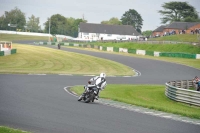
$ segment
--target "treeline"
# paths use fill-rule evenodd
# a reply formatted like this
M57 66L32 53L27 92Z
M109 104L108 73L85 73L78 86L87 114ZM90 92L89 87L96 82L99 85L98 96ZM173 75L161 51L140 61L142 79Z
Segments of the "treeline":
M21 31L40 32L49 33L49 27L50 29L50 33L54 35L56 34L69 35L67 36L77 37L78 35L78 25L82 22L87 22L87 20L79 19L81 18L76 19L71 17L67 18L59 14L55 14L48 18L47 19L47 20L44 24L45 28L41 30L40 22L40 18L33 15L29 17L27 21L26 20L25 14L21 10L16 7L13 10L9 11L5 11L4 15L0 16L0 30L14 30ZM198 13L195 8L188 3L187 2L183 2L171 1L173 2L164 3L162 6L163 10L159 10L158 12L162 17L160 18L162 24L166 24L166 25L173 22L200 22L200 19ZM142 35L147 36L151 35L152 31L153 30L142 31L143 21L142 17L137 11L133 9L130 9L124 13L120 19L113 17L109 20L101 21L101 24L120 25L130 25L134 27L138 32L144 34ZM151 19L151 16L148 17Z
M78 35L78 25L82 22L87 22L87 20L79 19L81 18L76 19L71 17L67 18L59 14L55 14L53 15L49 18L47 18L47 20L44 24L45 29L41 29L40 20L40 18L33 15L29 17L27 21L26 20L25 14L21 10L16 7L12 10L10 11L5 11L4 16L3 14L0 18L0 30L11 30L35 32L49 33L49 27L50 29L50 33L54 35L56 34L69 35L67 36L77 37ZM126 11L122 16L120 21L118 18L112 17L110 20L106 21L102 21L101 24L121 25L132 25L140 34L141 32L142 27L143 23L143 20L141 16L137 11L133 9L129 9L129 11Z
M45 28L44 27L44 32L48 33L49 31L49 25L50 27L50 33L54 35L58 34L63 35L71 36L73 37L77 37L78 35L78 27L81 21L82 22L88 22L85 20L81 19L77 19L70 17L71 18L66 18L63 16L59 14L54 14L56 15L53 15L49 18L48 19L44 24Z
M19 9L16 7L10 11L5 11L4 15L0 16L0 30L10 30L15 31L34 32L45 33L49 33L49 25L50 27L50 34L54 35L59 34L75 37L79 36L78 35L78 26L80 22L87 22L86 20L71 18L73 17L67 18L59 14L52 15L49 19L48 17L47 20L44 24L45 28L43 30L41 27L40 22L40 18L33 15L30 16L26 22L26 18L25 13L24 13ZM49 22L50 20L50 24Z

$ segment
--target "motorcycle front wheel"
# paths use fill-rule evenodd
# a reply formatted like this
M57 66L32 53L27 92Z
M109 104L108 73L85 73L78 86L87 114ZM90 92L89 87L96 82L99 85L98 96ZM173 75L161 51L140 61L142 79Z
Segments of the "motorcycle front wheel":
M82 99L82 94L78 99L78 101L81 101Z

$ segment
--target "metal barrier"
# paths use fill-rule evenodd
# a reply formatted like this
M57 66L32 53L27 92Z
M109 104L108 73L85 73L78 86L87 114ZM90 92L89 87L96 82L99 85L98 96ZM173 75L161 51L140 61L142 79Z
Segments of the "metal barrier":
M165 95L169 98L173 100L186 103L192 105L200 106L200 92L193 90L189 90L190 87L194 87L194 82L193 84L192 80L182 80L180 81L171 81L166 83Z

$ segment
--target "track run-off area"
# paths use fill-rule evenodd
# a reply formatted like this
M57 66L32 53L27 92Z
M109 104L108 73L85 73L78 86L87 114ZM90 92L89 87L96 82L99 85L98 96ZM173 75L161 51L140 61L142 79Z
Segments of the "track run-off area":
M91 76L64 75L48 74L40 74L36 75L28 74L0 74L0 126L7 126L24 130L36 133L162 133L196 133L200 131L200 125L199 121L193 121L190 119L186 119L162 112L156 112L135 106L131 106L124 104L107 100L101 99L92 103L87 104L82 102L78 102L76 95L68 91L70 86L83 85L87 83ZM200 70L190 67L178 64L155 60L119 55L115 54L90 51L62 47L61 50L90 55L115 61L128 66L138 71L138 76L126 77L116 77L108 76L107 79L108 84L156 84L163 85L169 81L191 79L200 74ZM48 45L44 47L54 48L58 48L55 46ZM30 44L32 42L23 42L26 44Z

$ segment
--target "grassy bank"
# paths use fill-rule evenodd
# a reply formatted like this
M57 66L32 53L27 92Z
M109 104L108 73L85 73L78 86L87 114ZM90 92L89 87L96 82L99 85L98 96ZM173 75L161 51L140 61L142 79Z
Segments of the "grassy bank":
M200 47L192 45L186 44L142 44L133 42L115 43L110 42L108 43L93 42L89 44L92 44L109 47L116 47L134 49L138 49L151 51L168 52L179 52L196 54L200 54ZM0 34L0 41L8 41L27 40L42 40L47 41L48 39L48 37L32 36L25 35L9 34ZM156 39L159 41L170 41L168 40L175 41L184 41L188 42L197 41L197 37L196 35L192 35L187 34L183 35L176 35L163 37L157 38L153 38Z
M105 43L99 42L89 42L87 43L91 44L108 47L129 48L127 49L137 49L151 51L168 52L174 52L187 53L196 54L200 54L200 47L198 46L193 45L189 44L143 44L135 42L117 42L119 43L113 42L103 42ZM180 35L174 35L162 37L156 38L152 38L148 40L165 41L170 41L193 42L198 42L197 35L186 34L182 35L184 34Z
M152 38L149 40L163 41L175 41L190 42L198 42L199 41L196 34L192 35L194 34L177 34L178 35L163 36L165 37Z
M107 85L106 89L100 92L100 97L103 98L110 99L130 104L144 107L157 110L180 115L192 118L200 119L200 112L199 114L200 107L192 106L190 106L186 104L173 101L166 97L164 92L165 86L159 85L118 85L110 84L108 85ZM83 86L76 86L70 89L80 95L83 91Z
M112 52L102 51L95 49L87 48L73 47L65 46L69 48L80 49L90 51L100 52L107 53L117 54L126 56L130 56L140 58L142 58L156 60L164 61L169 62L180 64L181 64L195 68L200 69L200 60L198 59L190 59L182 58L166 57L157 57L145 55L145 56L138 55L134 54L124 53Z
M0 126L0 133L30 133L25 131L14 129L7 127Z
M0 73L36 73L63 74L81 74L79 75L86 74L99 74L100 72L104 72L108 75L134 75L134 73L131 68L122 64L112 61L100 58L98 58L91 56L85 55L69 52L48 48L37 46L26 45L14 44L12 47L17 49L17 54L15 54L7 56L0 56Z
M131 42L115 43L110 42L108 43L94 43L92 44L108 47L116 47L120 48L137 49L151 51L168 52L180 52L185 53L200 54L200 47L192 45L186 44L142 44Z
M11 34L1 34L0 32L0 41L11 41L26 40L42 40L47 41L48 39L48 37L36 36L25 35Z

